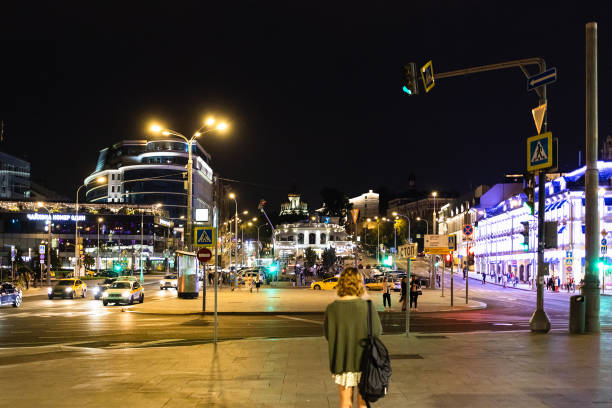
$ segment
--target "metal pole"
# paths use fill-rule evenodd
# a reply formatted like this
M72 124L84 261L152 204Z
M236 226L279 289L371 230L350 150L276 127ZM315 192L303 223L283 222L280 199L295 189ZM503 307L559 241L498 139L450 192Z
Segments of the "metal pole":
M192 247L192 199L192 166L192 143L193 139L188 140L188 195L187 218L187 227L185 235L186 239L186 246L190 251Z
M257 231L257 259L259 259L260 258L259 253L260 240L259 231L260 233L259 228L262 226L258 226Z
M544 310L544 271L545 267L544 260L544 241L545 229L544 225L545 217L546 175L544 170L540 170L538 176L538 271L537 294L537 303L536 308L530 320L530 331L546 333L551 329L550 320ZM547 93L547 87L543 84L540 96L540 105L546 103ZM542 127L543 132L547 132L547 114L545 117ZM547 69L543 60L540 64L540 72L544 72Z
M380 246L379 239L379 226L380 224L378 220L377 221L377 249L376 254L377 252L377 257L376 264L378 264L380 263L379 250Z
M83 185L81 185L77 190L76 194L75 217L75 277L78 277L80 273L79 262L80 254L80 250L78 242L78 221L79 199L79 192Z
M441 277L441 297L444 297L444 292L445 268L445 255L443 258L442 272Z
M236 250L236 257L235 255L236 271L238 268L238 264L237 266L238 258L238 244L237 240L238 236L238 218L237 205L237 201L238 200L234 199L235 203L235 230Z
M451 307L455 306L454 305L454 279L453 262L451 262L450 279L450 284L451 284L450 288L451 302ZM451 251L451 257L453 256Z
M215 346L216 346L218 334L218 247L219 246L215 245L215 262L214 285L214 337L213 341ZM216 242L218 242L218 228L219 224L218 219L219 214L217 202L216 203L218 194L215 195L214 212L214 219L213 223L215 226ZM230 254L231 252L231 245L230 247ZM216 176L215 179L216 182Z
M407 266L407 279L406 292L405 296L410 296L410 292L411 270L411 255L412 254L408 253ZM409 336L410 332L410 307L408 307L406 311L406 335ZM411 306L410 303L409 306Z
M468 296L468 292L469 282L468 284L469 278L469 264L466 270L466 274L465 283L466 281L465 288L465 295L466 305L468 304L469 300ZM469 255L470 248L469 244L468 247L468 253ZM485 271L481 271L484 273L485 273Z
M144 209L141 209L141 242L139 258L140 256L140 283L144 282L143 271L142 254L143 250L144 234Z
M394 259L394 269L397 269L396 263L397 253L398 255L397 246L397 229L394 221L394 247L396 252L394 253L396 254L393 259Z
M588 22L586 26L586 162L585 185L585 280L582 291L586 301L586 317L585 326L586 332L600 333L599 309L600 311L599 277L596 265L599 255L599 233L598 188L599 172L597 167L598 145L598 80L597 57L597 22Z
M97 275L99 276L100 255L100 222L98 219L97 230L97 260L96 265L97 263Z

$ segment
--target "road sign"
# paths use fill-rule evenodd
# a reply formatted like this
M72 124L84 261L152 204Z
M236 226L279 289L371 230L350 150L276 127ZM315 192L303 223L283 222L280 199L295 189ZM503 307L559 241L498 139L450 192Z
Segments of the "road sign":
M528 78L527 83L527 90L529 91L533 90L538 87L550 83L555 82L557 78L557 74L555 66L541 73Z
M542 125L546 110L547 104L545 103L533 109L532 108L532 113L538 134L540 134Z
M608 233L604 228L601 232L602 236L605 237L606 237Z
M564 264L565 266L569 266L573 265L573 258L569 257L564 259Z
M604 237L601 241L601 245L603 246L607 245L607 239L605 238Z
M16 250L14 245L11 245L11 261L14 262L15 260L16 254Z
M45 252L45 245L39 245L39 252L40 254L44 254Z
M194 228L194 237L194 245L199 248L204 247L213 247L215 243L215 232L213 227L198 227Z
M448 246L449 250L454 251L458 250L457 249L456 235L448 235Z
M209 262L212 258L212 253L210 249L206 248L200 248L197 253L197 257L200 263L205 263Z
M603 255L607 254L607 246L601 246L601 254Z
M467 224L463 226L463 233L466 237L470 237L473 233L473 226L469 224Z
M357 221L359 214L359 209L351 209L350 213L351 211L352 218L355 224L357 223Z
M445 254L450 253L448 235L433 235L429 234L425 235L424 244L425 252L429 254Z
M546 132L546 133L530 137L527 140L527 170L532 171L549 168L553 166L553 153L552 132Z
M421 69L422 78L424 86L426 92L428 92L433 88L435 84L433 68L432 62L431 60L425 64Z

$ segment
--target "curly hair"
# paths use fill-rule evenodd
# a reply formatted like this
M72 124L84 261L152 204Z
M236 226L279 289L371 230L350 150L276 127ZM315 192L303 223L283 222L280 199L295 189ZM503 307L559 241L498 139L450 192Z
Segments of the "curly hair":
M362 282L362 277L360 273L357 268L351 267L346 267L342 272L339 278L337 289L337 293L339 297L346 296L362 296L364 292L364 288Z

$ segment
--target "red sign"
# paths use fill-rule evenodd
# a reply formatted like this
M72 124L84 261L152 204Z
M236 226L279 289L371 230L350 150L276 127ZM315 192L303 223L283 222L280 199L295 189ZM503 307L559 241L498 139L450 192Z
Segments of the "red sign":
M209 262L212 258L212 253L210 249L206 248L200 248L197 253L197 257L200 262L201 263L205 263Z

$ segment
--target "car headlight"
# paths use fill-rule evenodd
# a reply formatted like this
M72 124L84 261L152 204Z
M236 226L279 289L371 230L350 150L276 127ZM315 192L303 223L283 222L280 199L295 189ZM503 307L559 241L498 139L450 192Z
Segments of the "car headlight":
M130 291L127 290L122 292L122 296L126 298L130 296Z
M68 293L69 293L73 290L71 289L73 288L69 287L64 290Z
M99 293L100 289L98 287L94 287L93 289L93 293L96 295Z
M161 285L165 285L166 281L165 283L165 280L161 280L163 281L160 281Z
M108 296L108 292L104 292L102 295L103 298L107 298Z
M53 290L50 286L47 290L48 294L52 294Z

